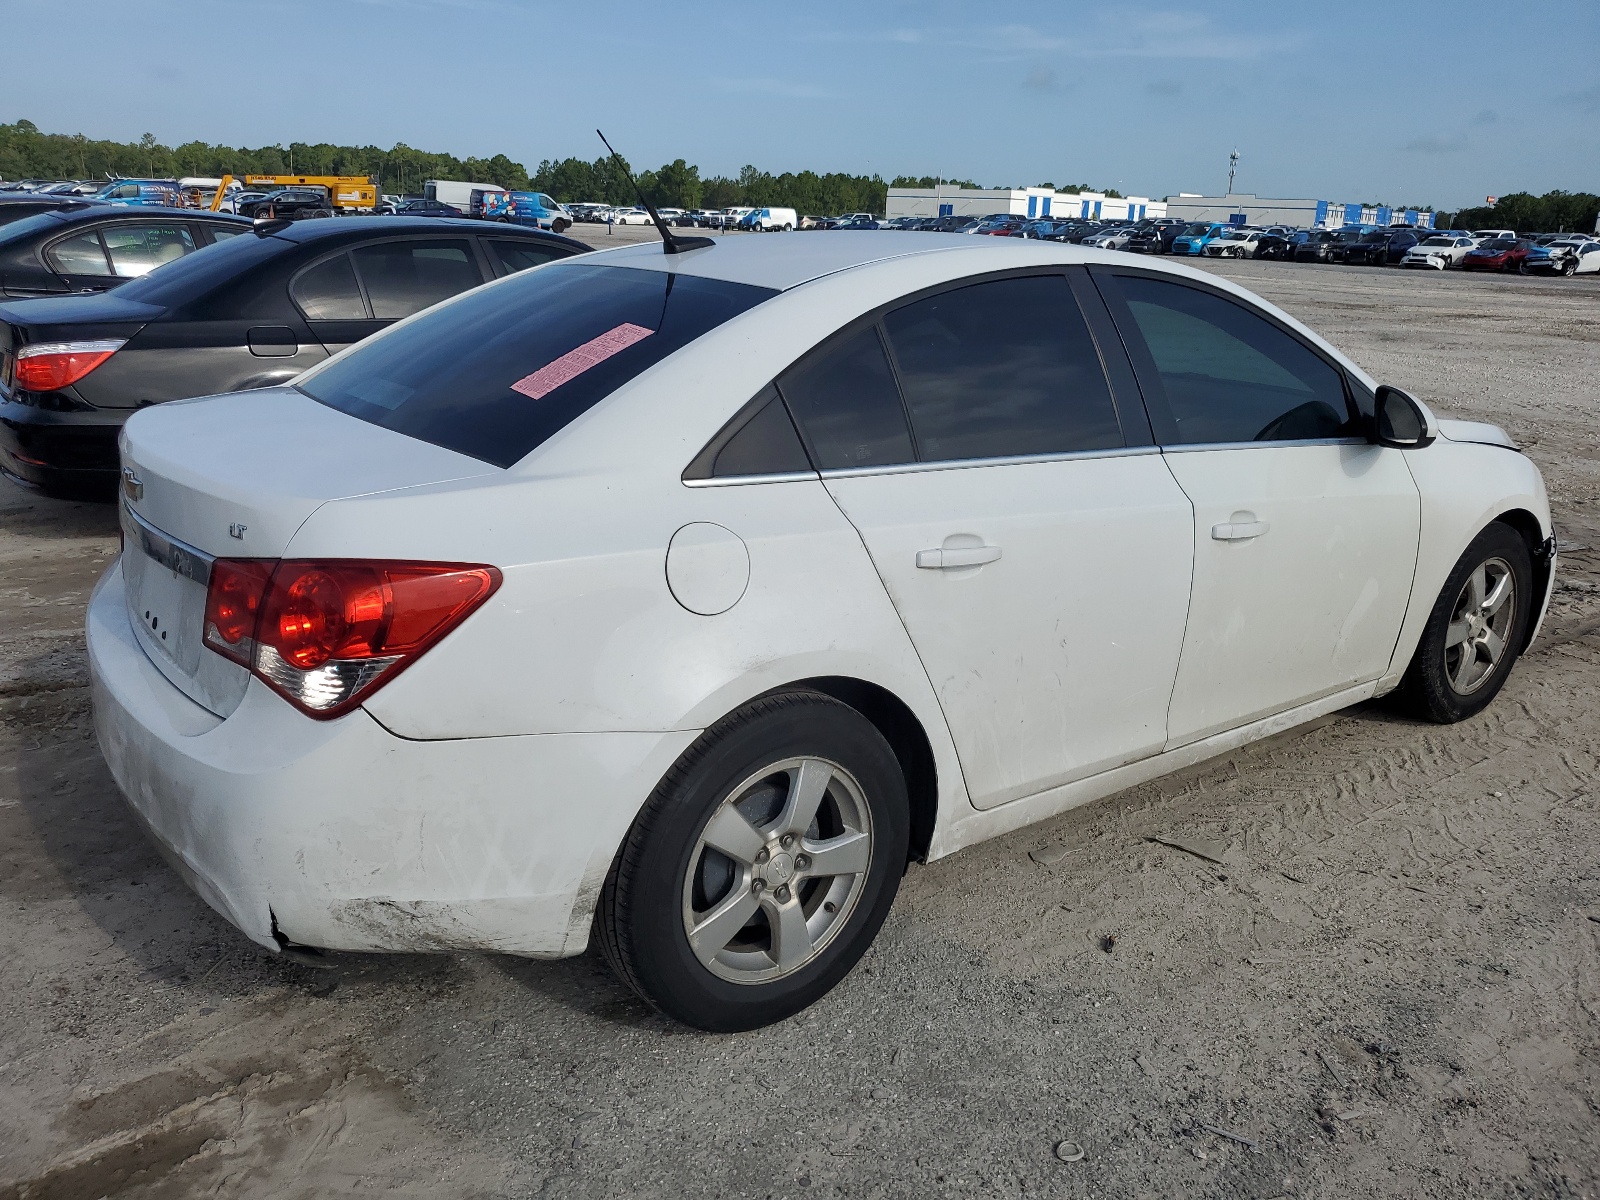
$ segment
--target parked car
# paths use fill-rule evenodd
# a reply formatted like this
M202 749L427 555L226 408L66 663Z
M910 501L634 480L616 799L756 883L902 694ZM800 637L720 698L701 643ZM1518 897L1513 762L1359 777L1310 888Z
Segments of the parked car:
M613 208L608 215L608 223L619 225L647 225L651 223L650 215L642 208Z
M1305 230L1295 230L1285 233L1268 231L1260 234L1255 253L1257 260L1289 261L1294 258L1297 246L1306 241L1310 235Z
M410 217L443 218L458 218L465 215L462 211L449 204L425 198L409 199L397 209L395 215Z
M1131 252L1149 254L1168 254L1172 252L1172 245L1182 233L1186 225L1180 221L1162 220L1145 226L1137 231L1129 240L1125 248Z
M294 187L271 191L254 200L240 200L235 207L239 215L250 218L285 219L292 220L333 217L333 207L326 192L321 189Z
M1144 259L1110 269L1074 247L946 237L937 254L905 255L903 238L870 234L722 241L685 272L655 244L629 246L524 274L443 305L282 388L141 410L125 429L123 551L92 594L86 626L94 722L111 775L185 878L227 919L269 952L476 949L549 958L582 953L593 935L621 980L670 1017L710 1030L744 1030L792 1016L840 983L875 939L911 860L931 860L1387 692L1423 719L1458 722L1489 706L1539 627L1554 568L1554 532L1540 471L1494 426L1441 420L1251 293Z
M1171 254L1197 256L1203 254L1205 245L1233 227L1227 224L1210 222L1197 222L1186 226L1181 235L1172 241Z
M1260 247L1262 234L1258 230L1235 228L1225 230L1207 243L1203 249L1203 255L1210 257L1255 258Z
M794 208L765 207L749 211L739 222L739 227L753 232L791 231L798 227L799 219Z
M1465 270L1515 271L1526 258L1534 243L1529 239L1513 237L1494 238L1481 243L1467 252L1459 264Z
M965 231L970 234L984 236L1010 236L1012 232L1023 227L1029 221L1027 217L1014 214L994 214L980 219ZM937 221L933 217L930 221Z
M0 226L0 294L9 299L105 291L144 275L167 262L252 230L251 222L237 217L192 210L147 208L132 209L96 203L46 211Z
M1343 262L1349 265L1362 264L1376 266L1386 266L1401 261L1405 254L1420 242L1428 231L1419 232L1411 227L1388 227L1368 232L1355 241L1343 245Z
M969 233L979 224L979 218L970 215L952 214L948 214L931 219L930 231L946 233Z
M1515 230L1501 229L1497 230L1492 229L1472 231L1471 236L1480 240L1516 239L1518 235Z
M95 206L94 202L82 198L62 195L43 196L18 190L11 192L0 193L0 227L32 216L38 213L56 211L71 211Z
M870 218L863 218L858 216L847 221L841 218L834 223L833 228L837 230L860 231L877 230L882 227L880 222Z
M105 294L0 302L0 467L14 476L52 491L84 491L109 486L116 479L116 436L130 413L142 406L198 395L274 385L405 316L488 280L588 249L579 242L526 228L465 221L399 218L300 222L229 239Z
M1081 245L1102 249L1122 249L1126 247L1134 232L1131 227L1123 226L1103 230L1082 239Z
M1600 269L1600 242L1582 235L1561 236L1545 245L1532 247L1518 268L1521 274L1557 274L1569 277L1581 273L1592 273Z
M1437 235L1416 243L1407 250L1399 262L1402 267L1426 268L1443 270L1460 265L1465 258L1479 243L1472 237Z

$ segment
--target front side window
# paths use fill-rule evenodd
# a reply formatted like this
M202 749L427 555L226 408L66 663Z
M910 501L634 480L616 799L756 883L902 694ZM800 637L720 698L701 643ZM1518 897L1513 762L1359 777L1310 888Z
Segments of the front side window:
M1095 345L1064 275L1046 275L997 280L937 294L890 313L884 322L922 461L994 458L1104 449L1123 446L1121 430Z
M1341 372L1295 338L1241 305L1201 289L1146 277L1122 276L1116 281L1148 349L1175 428L1175 444L1201 444L1313 439L1354 436Z
M426 314L400 331L381 334L296 380L295 386L317 401L364 420L501 467L510 466L618 388L695 339L777 293L767 288L660 271L573 263L515 275Z
M46 256L56 270L66 274L107 275L111 274L100 240L98 232L91 231L58 241L48 249Z
M115 274L124 278L137 278L168 262L180 258L196 249L192 233L186 225L142 225L111 227L102 230L105 245Z
M376 319L401 319L483 282L470 242L463 239L383 243L355 248L352 254Z
M308 320L363 320L368 318L368 312L347 253L340 253L304 271L293 280L290 289L291 297Z

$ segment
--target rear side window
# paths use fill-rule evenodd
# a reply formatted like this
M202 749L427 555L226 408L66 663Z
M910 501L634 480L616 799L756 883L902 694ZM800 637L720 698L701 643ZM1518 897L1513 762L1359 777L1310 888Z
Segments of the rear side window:
M882 466L914 462L915 456L900 397L876 326L870 326L830 342L795 365L779 379L779 387L810 442L819 468L834 469Z
M775 385L769 384L713 439L684 473L684 479L728 478L809 472L812 466Z
M227 225L206 225L213 244L247 233L253 232L250 228Z
M295 278L290 287L291 296L308 320L364 320L368 314L348 254L340 253L304 271Z
M1141 277L1121 276L1117 282L1150 353L1176 429L1176 444L1196 444L1328 438L1353 435L1341 372L1270 321L1221 296L1179 284Z
M997 280L931 296L889 314L884 321L922 461L993 458L1105 449L1125 444L1095 345L1065 276L1049 275Z
M196 248L192 232L186 225L165 225L141 224L106 228L101 232L115 274L125 278L134 278L147 274L157 267L185 256Z
M470 241L463 239L380 243L361 247L352 252L375 319L399 319L410 315L483 282Z
M489 239L488 243L508 273L513 273L546 263L570 255L567 251L530 241L511 239Z
M92 231L62 240L51 246L47 253L50 264L58 271L69 274L107 275L111 273L97 232Z
M573 263L513 276L418 318L398 333L384 333L300 377L294 385L318 401L360 419L507 468L629 380L700 336L775 294L771 289L659 271Z

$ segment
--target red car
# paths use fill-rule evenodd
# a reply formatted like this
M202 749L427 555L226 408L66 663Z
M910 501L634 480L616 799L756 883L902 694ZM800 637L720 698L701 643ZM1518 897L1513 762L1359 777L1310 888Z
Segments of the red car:
M1534 243L1528 239L1495 238L1468 252L1460 264L1464 270L1482 270L1515 271L1526 258Z

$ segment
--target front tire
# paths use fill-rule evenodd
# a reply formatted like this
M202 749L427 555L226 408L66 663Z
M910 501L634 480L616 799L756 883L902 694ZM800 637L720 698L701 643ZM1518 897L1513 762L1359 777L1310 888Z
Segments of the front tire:
M1521 535L1498 521L1482 531L1458 560L1435 603L1398 694L1401 705L1417 717L1439 723L1453 723L1469 718L1488 706L1504 684L1520 651L1534 603L1530 552Z
M908 858L909 803L900 764L882 734L856 710L818 692L798 691L756 699L707 730L664 777L639 815L613 863L597 907L596 923L603 951L615 972L654 1007L684 1023L716 1033L746 1030L777 1022L812 1004L843 979L870 945L888 912Z

